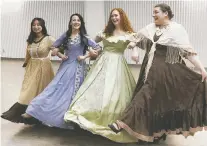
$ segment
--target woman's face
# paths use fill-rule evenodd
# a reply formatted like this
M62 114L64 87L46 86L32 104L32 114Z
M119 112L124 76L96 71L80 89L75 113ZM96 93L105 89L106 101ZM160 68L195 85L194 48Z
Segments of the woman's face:
M168 13L167 12L163 12L160 8L161 7L155 7L153 11L154 24L155 23L157 25L163 25L165 20L168 19Z
M42 27L39 22L38 20L35 20L32 25L32 31L36 33L41 33L42 31Z
M111 14L111 20L112 22L115 26L120 25L121 19L119 12L116 10L114 10Z
M73 30L79 30L81 26L81 22L78 16L74 15L72 18L70 25L71 25Z

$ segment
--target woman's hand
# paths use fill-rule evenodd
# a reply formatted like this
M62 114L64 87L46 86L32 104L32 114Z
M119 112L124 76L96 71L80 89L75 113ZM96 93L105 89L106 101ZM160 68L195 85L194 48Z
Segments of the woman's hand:
M96 50L91 49L90 48L89 53L91 57L95 57L95 59L98 55L98 51Z
M207 72L205 71L201 71L202 78L202 82L205 82L203 81L207 80Z
M52 51L52 55L55 56L58 54L59 50L58 48L53 48Z
M188 60L197 68L201 70L200 71L202 76L202 82L207 79L207 73L204 67L200 61L198 57L199 56L188 56Z
M139 56L132 56L131 59L136 62L137 65L139 61Z
M60 56L63 61L68 59L68 56L62 54L61 56Z
M134 42L130 42L127 46L128 49L131 49L135 47L136 45L136 43Z
M27 63L25 63L21 66L24 67L28 66L27 65Z

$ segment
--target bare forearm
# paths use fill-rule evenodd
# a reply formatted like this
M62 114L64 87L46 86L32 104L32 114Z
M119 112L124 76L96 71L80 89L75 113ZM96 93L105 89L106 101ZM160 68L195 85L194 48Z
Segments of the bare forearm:
M138 56L139 55L138 51L138 47L136 45L133 49L132 47L132 52L133 56Z
M56 47L51 46L53 47L50 47L51 52L52 50L51 56L57 56L53 53L55 48Z
M63 54L59 52L57 52L57 56L60 58L62 58Z
M200 69L201 72L205 71L205 68L204 67L197 56L188 56L188 60L197 68Z

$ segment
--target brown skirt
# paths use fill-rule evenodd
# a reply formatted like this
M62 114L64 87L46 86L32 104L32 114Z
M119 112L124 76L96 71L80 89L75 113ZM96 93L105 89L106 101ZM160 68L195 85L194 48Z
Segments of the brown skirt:
M124 129L132 135L139 139L144 141L153 142L154 138L162 136L162 134L175 133L181 133L186 134L186 132L195 132L202 129L207 123L207 107L205 95L205 83L200 81L202 79L201 75L195 72L190 69L184 64L177 63L171 64L165 62L166 55L166 48L161 46L156 50L152 65L149 72L148 77L144 84L144 70L147 61L147 57L145 57L140 74L140 76L134 96L132 101L125 111L121 119L117 123L120 127Z

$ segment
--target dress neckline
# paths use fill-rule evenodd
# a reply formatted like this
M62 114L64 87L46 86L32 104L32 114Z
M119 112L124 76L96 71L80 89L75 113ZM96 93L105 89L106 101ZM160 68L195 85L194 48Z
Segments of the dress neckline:
M40 43L46 36L45 34L41 39L37 41L33 41L35 44Z

